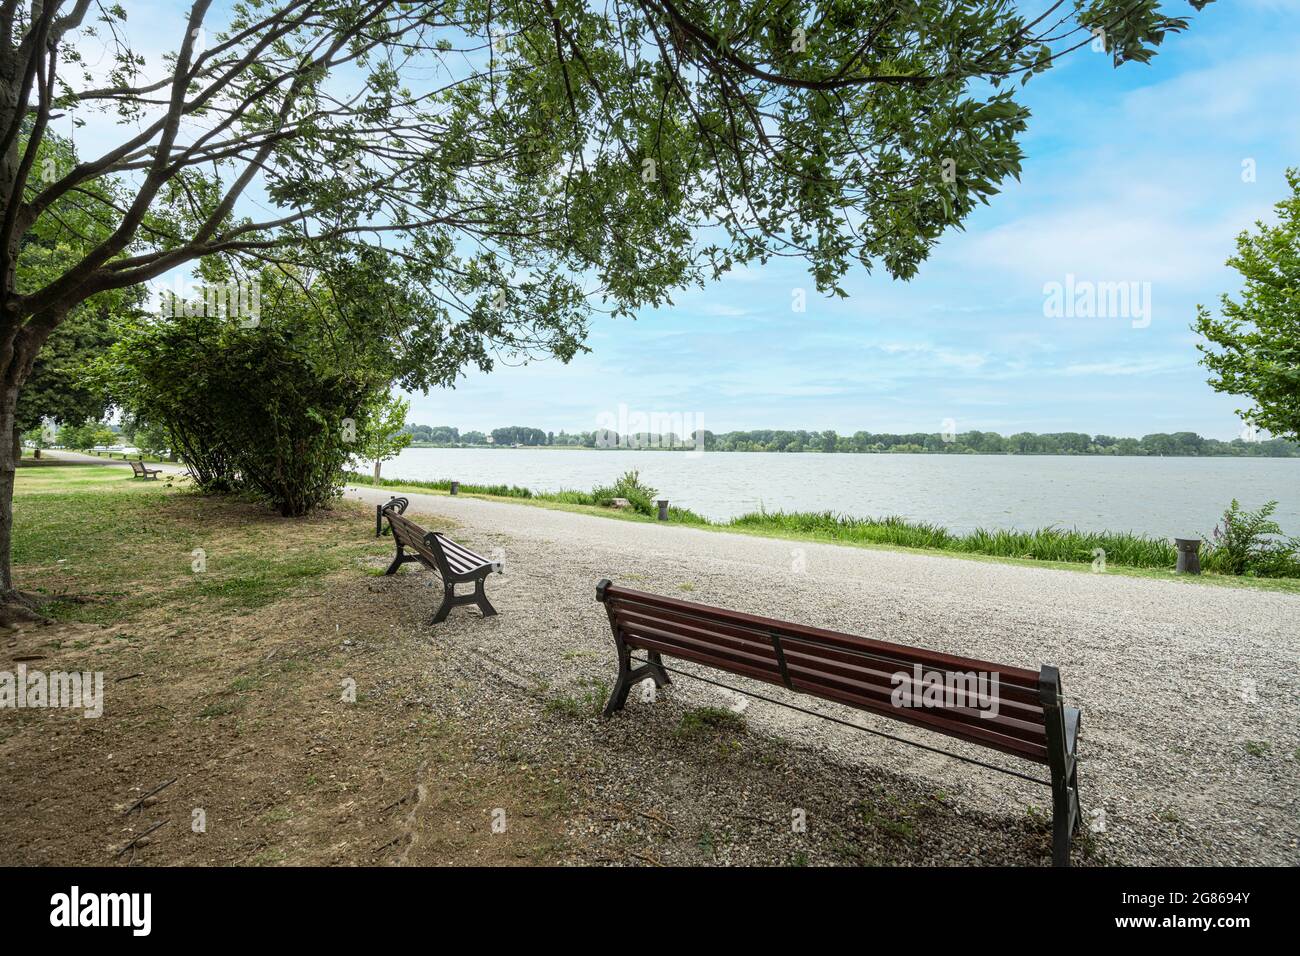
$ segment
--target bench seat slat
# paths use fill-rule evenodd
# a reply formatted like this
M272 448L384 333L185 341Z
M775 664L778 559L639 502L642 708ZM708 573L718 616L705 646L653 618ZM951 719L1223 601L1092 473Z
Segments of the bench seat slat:
M698 636L734 649L774 655L770 636L777 631L761 633L749 628L739 628L717 623L701 616L654 610L617 600L610 600L618 621L637 622ZM802 637L779 634L787 661L799 660L808 666L849 677L863 676L873 671L883 673L886 681L897 670L911 672L918 659L907 655L886 655L875 651L853 652L827 646ZM1042 723L1042 711L1036 686L1026 687L1007 680L1005 673L999 670L999 697L1024 717ZM975 668L961 668L961 674ZM958 670L944 668L945 673Z
M422 527L404 516L386 511L395 539L405 547L415 552L432 570L440 570L438 557L427 545L429 534ZM492 563L488 560L459 545L440 533L434 532L433 541L441 548L442 556L453 575L468 575Z
M710 656L718 660L747 666L764 675L762 679L783 684L779 664L769 643L767 655L753 651L729 649L710 641L707 636L684 634L640 622L632 623L620 620L625 640L634 648L652 640L657 646L653 649L680 657L687 651ZM838 702L846 702L846 698L859 705L877 705L899 711L892 701L896 687L891 674L880 671L847 677L827 674L800 662L787 653L787 666L793 687L811 695L825 698L832 695ZM968 724L997 730L998 734L1041 743L1045 734L1040 708L1038 722L1020 717L1015 711L1007 712L1010 702L1002 700L999 692L999 713L995 716L982 716L978 710L971 708L946 707L929 709L929 713L940 723ZM924 688L914 687L913 692L917 700ZM908 686L915 684L909 671Z
M440 533L436 533L439 540L449 558L455 556L471 566L478 567L491 563L488 559L453 541Z
M792 678L793 687L815 696L905 722L1040 763L1047 763L1046 746L971 725L944 719L933 710L896 708L889 703L863 700L854 695L814 686L805 686L805 682ZM777 685L784 686L780 674L675 644L661 641L649 635L640 635L635 644L645 649Z
M968 725L957 725L935 717L936 710L895 708L890 704L861 702L848 695L837 696L833 691L818 692L817 695L905 722L995 749L1008 754L1044 764L1048 762L1046 743L1034 743ZM795 682L796 690L800 683Z
M708 606L619 587L616 595L611 596L614 602L687 614L706 614L708 619L763 632L774 631L792 638L804 637L835 647L861 651L873 651L888 656L899 656L938 669L999 671L1004 681L1031 687L1037 687L1038 674L1030 670L882 641L725 609Z

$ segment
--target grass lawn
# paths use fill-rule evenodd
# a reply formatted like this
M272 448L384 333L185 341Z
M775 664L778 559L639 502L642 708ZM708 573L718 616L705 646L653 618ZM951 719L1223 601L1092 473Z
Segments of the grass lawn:
M432 609L428 592L408 568L395 578L378 578L391 555L391 540L373 537L373 511L346 502L307 519L285 520L256 502L201 497L179 480L136 481L121 466L39 465L19 469L15 502L15 572L20 588L56 598L46 610L58 623L0 632L0 670L97 671L104 674L104 713L97 720L57 707L0 712L0 841L10 864L514 863L558 862L569 852L561 810L568 802L567 780L546 765L520 772L513 760L485 760L477 722L449 705L454 688L429 687L428 666L440 653L421 624ZM512 825L504 835L490 831L494 807L512 807ZM132 838L162 820L165 827L119 855ZM132 804L164 783L159 793L132 811ZM506 748L498 736L488 749Z
M126 620L150 608L165 607L176 613L252 609L271 603L296 586L345 567L364 556L383 552L382 545L354 534L328 533L353 516L345 509L289 523L253 502L199 496L182 480L164 476L155 481L136 480L122 467L85 465L22 469L16 494L14 561L27 589L53 596L69 594L75 601L55 601L46 612L63 620L98 623Z

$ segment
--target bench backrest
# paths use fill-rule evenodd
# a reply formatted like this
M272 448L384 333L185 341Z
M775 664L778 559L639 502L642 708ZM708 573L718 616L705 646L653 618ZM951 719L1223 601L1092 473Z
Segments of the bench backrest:
M393 511L386 511L385 515L392 530L395 540L404 547L413 551L422 557L429 566L437 569L441 572L446 570L446 565L436 546L436 540L424 529L413 521Z
M1049 764L1048 733L1060 728L1050 708L1060 709L1055 668L1044 668L1043 673L806 626L633 590L602 581L596 596L605 603L614 633L630 647L653 651L900 720L1036 762ZM996 713L975 697L976 706L959 706L978 685L978 675L986 676L985 689L996 698ZM957 700L959 705L923 706L928 687L931 701ZM944 697L949 687L965 688L968 694ZM899 706L899 699L910 700L913 706ZM1044 699L1052 702L1045 717Z
M141 475L145 474L145 469L142 461L132 460L130 461L133 471L137 475Z
M478 571L491 562L437 532L429 532L407 517L390 510L383 513L388 520L395 538L399 543L420 555L429 566L435 568L446 578L460 578Z

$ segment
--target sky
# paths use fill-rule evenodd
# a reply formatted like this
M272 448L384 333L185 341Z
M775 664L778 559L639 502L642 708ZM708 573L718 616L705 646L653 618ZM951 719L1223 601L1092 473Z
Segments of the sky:
M1300 0L1220 0L1193 18L1189 31L1168 40L1151 64L1111 68L1108 57L1085 48L1026 86L1023 100L1031 109L1022 176L967 221L965 231L949 231L915 278L906 283L857 268L844 281L849 299L823 299L798 263L788 261L753 267L630 320L595 319L585 354L566 365L554 360L467 374L454 389L411 396L410 422L485 430L505 425L588 431L626 413L692 416L698 427L714 430L777 428L886 432L939 432L950 418L958 431L1076 431L1138 437L1149 432L1189 430L1224 440L1239 436L1241 399L1212 392L1190 328L1198 303L1215 307L1220 294L1238 289L1238 275L1223 265L1239 232L1259 220L1274 221L1272 205L1283 197L1286 165L1300 165L1300 74L1296 69L1300 38ZM1044 285L1068 281L1137 283L1129 314L1116 317L1046 316ZM807 289L806 312L793 311L793 289Z
M671 306L642 311L635 320L595 317L588 341L591 350L566 365L551 359L513 368L500 361L489 375L470 369L455 387L411 396L410 423L484 430L506 425L588 431L630 415L677 416L714 432L763 428L885 432L994 431L1077 431L1139 437L1150 432L1188 430L1223 440L1241 435L1240 399L1211 390L1190 328L1198 303L1212 306L1240 285L1236 273L1224 266L1237 234L1258 220L1273 221L1273 204L1283 197L1287 164L1300 165L1299 0L1220 0L1192 17L1188 32L1169 38L1151 64L1111 68L1109 56L1083 48L1025 86L1021 101L1031 109L1022 175L966 221L964 231L950 230L910 282L855 268L842 280L848 299L822 298L797 260L782 260L742 269L703 289L678 293ZM150 59L174 47L189 4L181 0L133 0L127 4L133 46ZM1051 286L1076 289L1089 283L1123 283L1135 293L1125 315L1090 316L1052 310ZM77 133L79 149L90 154L121 139L108 119L96 119ZM798 289L806 293L806 311L792 308Z

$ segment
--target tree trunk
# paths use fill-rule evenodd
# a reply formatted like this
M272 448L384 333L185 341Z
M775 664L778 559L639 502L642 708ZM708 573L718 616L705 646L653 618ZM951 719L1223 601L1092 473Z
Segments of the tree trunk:
M0 600L9 599L14 589L11 570L11 554L13 515L13 496L19 448L16 425L17 387L6 383L0 387L0 435L8 434L15 436L15 441L9 442L0 441Z
M16 468L20 457L21 446L17 423L17 407L19 392L30 375L35 356L45 342L51 330L64 319L66 312L53 312L42 315L41 331L33 332L30 325L19 327L5 311L0 317L0 323L8 326L10 331L0 342L0 626L7 626L19 621L48 621L37 609L40 601L18 591L13 581L12 566L13 501ZM13 435L13 441L2 440L4 435Z
M377 486L380 482L381 466L381 461L377 458L374 463L373 476L374 482Z

